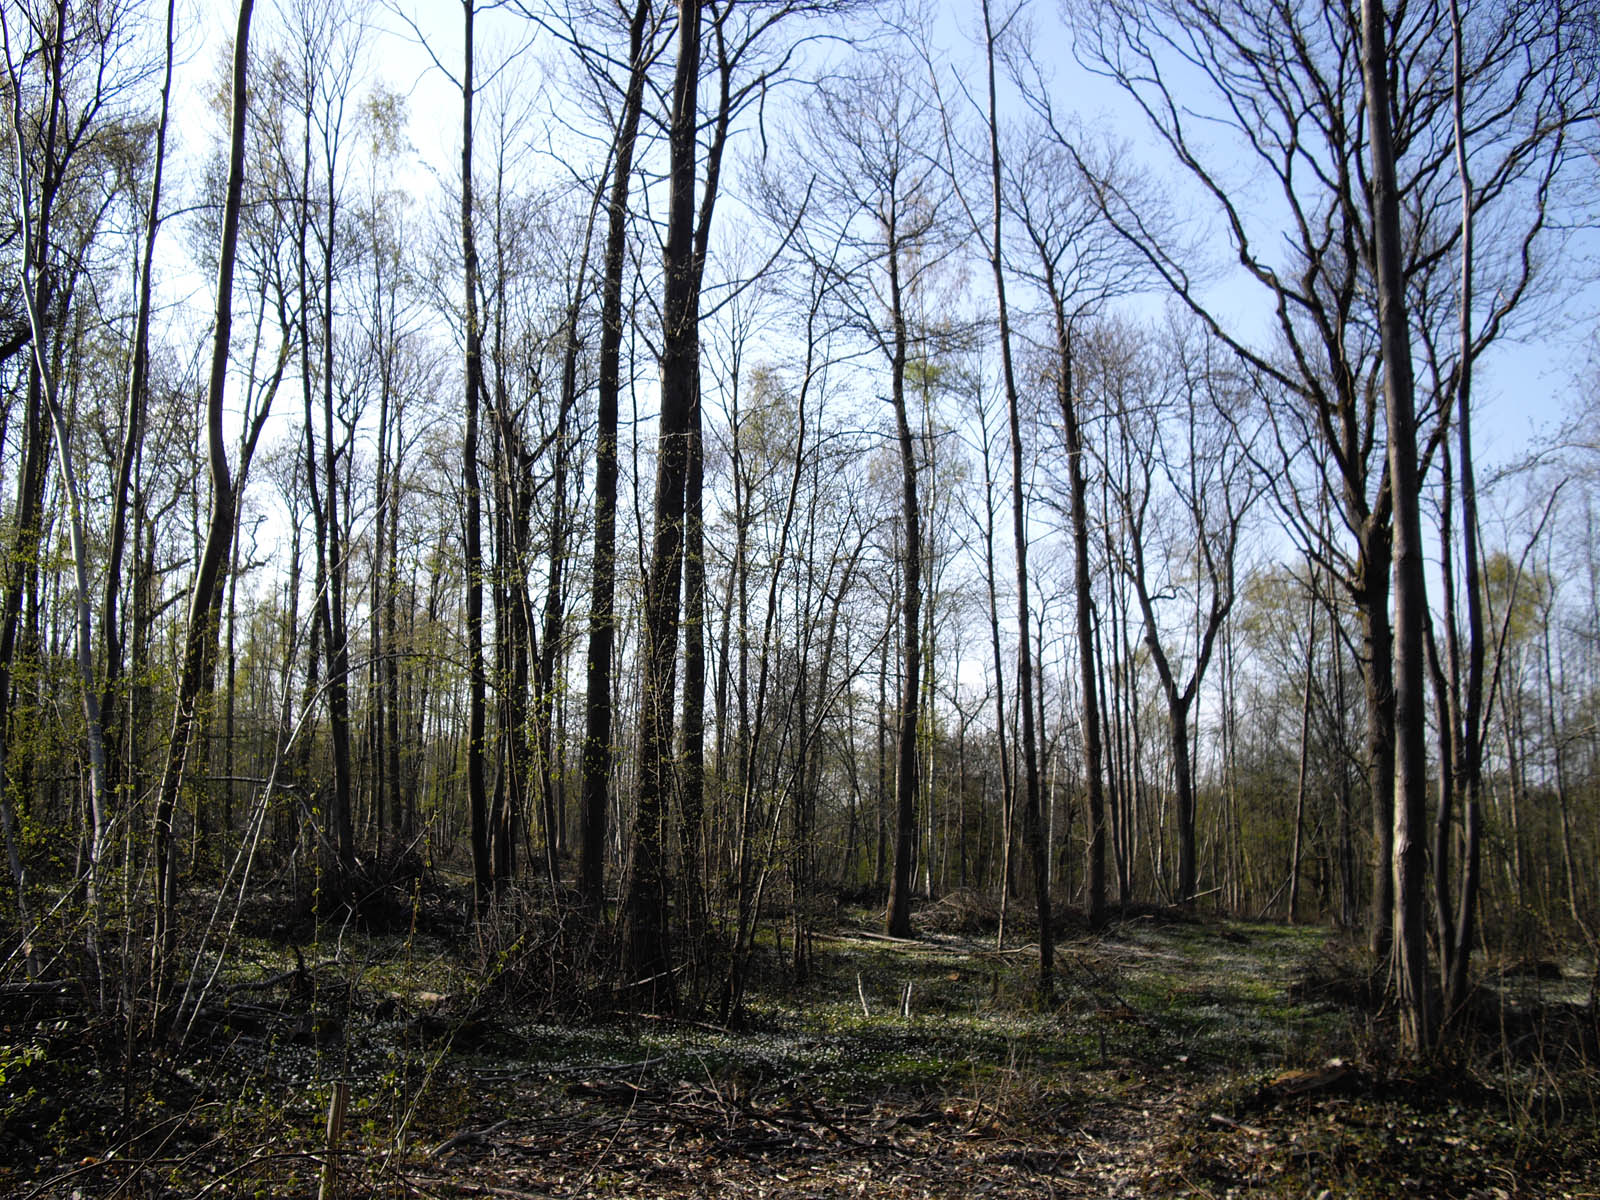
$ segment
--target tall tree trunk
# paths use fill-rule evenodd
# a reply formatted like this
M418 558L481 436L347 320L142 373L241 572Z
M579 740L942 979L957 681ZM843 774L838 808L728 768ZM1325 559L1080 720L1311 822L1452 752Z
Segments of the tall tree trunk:
M693 967L697 975L708 925L702 857L705 795L706 605L703 511L704 471L698 313L713 217L719 193L720 173L732 115L731 83L737 50L731 55L722 24L730 9L713 10L712 42L716 50L717 103L706 158L706 174L693 234L688 305L695 328L691 349L692 390L686 465L683 580L686 632L684 656L683 739L680 779L680 851L683 861L684 920Z
M651 553L644 594L644 666L640 737L640 777L637 809L629 847L630 871L623 916L624 966L641 1001L653 1010L672 1011L677 1006L668 910L670 894L666 857L666 808L669 795L687 478L697 407L698 324L694 232L701 0L679 0L678 51L669 135L669 204L663 264L661 391Z
M1429 986L1424 912L1425 830L1427 767L1425 746L1424 639L1426 596L1419 508L1419 485L1410 337L1406 305L1395 154L1391 134L1387 18L1381 0L1361 0L1361 51L1372 159L1371 202L1384 384L1389 472L1394 516L1395 696L1396 783L1394 837L1396 975L1402 1040L1409 1052L1420 1057L1431 1049L1436 1031Z
M916 449L907 414L905 395L908 337L901 278L901 253L894 228L887 232L890 314L893 330L891 361L891 395L901 467L902 571L902 664L897 715L895 837L893 865L886 916L887 933L900 937L911 937L912 854L916 828L916 801L918 789L917 745L920 707L922 542L918 493Z
M387 514L389 557L383 597L383 644L388 649L381 663L386 696L387 733L386 737L387 757L385 772L392 817L392 827L401 843L408 842L413 833L410 806L405 804L405 797L413 789L402 788L401 771L402 762L400 728L401 691L398 616L400 581L398 566L400 491L404 443L396 431Z
M173 721L155 813L156 902L155 907L154 972L159 988L165 966L176 947L176 868L173 820L178 792L187 760L208 645L214 645L217 632L211 620L214 599L234 528L234 497L223 430L224 396L231 330L233 274L238 239L244 166L247 95L248 39L254 0L240 0L232 60L230 154L219 254L214 336L207 396L207 440L211 493L210 518L191 593Z
M984 478L984 560L988 607L990 643L995 679L996 749L1001 788L1001 884L996 939L997 948L1004 948L1009 910L1009 881L1014 805L1013 773L1007 738L1004 661L1001 643L996 569L994 555L995 533L994 498L996 490L989 453L990 435L986 426L981 432L983 443L982 467Z
M327 545L327 629L329 726L334 773L334 817L340 892L355 867L352 774L348 691L349 659L346 606L347 558L347 535L341 533L339 463L342 453L334 439L334 283L337 230L336 162L337 132L323 129L326 174L324 200L327 225L323 246L322 345L322 391L324 496Z
M1039 935L1039 994L1047 998L1053 991L1053 942L1046 838L1041 808L1038 752L1034 721L1032 644L1029 632L1030 614L1020 408L1011 345L1011 335L1003 257L1003 207L995 73L995 34L988 0L982 2L985 38L992 207L992 235L990 257L996 294L1002 370L1010 434L1013 536L1016 567L1018 634L1018 687L1021 734L1021 771L1024 829L1033 876Z
M1307 610L1306 652L1304 663L1305 676L1303 686L1294 825L1289 868L1289 885L1286 917L1289 923L1294 924L1297 918L1300 887L1300 869L1309 762L1310 722L1312 708L1317 606L1316 569L1313 563L1311 569Z
M123 650L118 613L123 558L125 551L129 508L133 490L132 473L143 443L148 382L148 337L150 321L154 248L161 220L160 205L165 156L173 62L175 0L167 0L163 80L149 195L146 207L143 245L123 423L123 436L117 462L101 616L102 637L105 644L105 672L101 695L101 715L108 728L115 730L119 724L116 706L117 681L122 668ZM111 773L116 774L113 749Z
M618 412L622 331L622 285L626 262L627 208L646 72L645 32L652 0L637 0L629 26L629 78L619 119L608 212L608 230L603 269L596 426L593 566L586 678L586 725L582 753L580 894L591 920L598 920L603 910L609 782L612 751L611 671L616 632L614 610L616 536Z
M478 465L479 408L483 387L482 350L477 301L479 265L474 231L472 174L474 78L473 73L475 0L463 0L464 32L464 63L462 81L462 184L461 233L464 258L465 369L465 428L462 460L465 516L466 628L469 682L467 757L467 786L476 904L480 911L488 904L492 886L485 765L486 685L483 642L483 558L481 544L481 493Z
M372 802L375 833L374 852L381 856L387 851L386 840L398 850L398 805L389 805L390 790L399 784L390 770L390 722L392 703L389 681L393 663L389 624L392 612L388 599L393 590L394 573L389 560L394 551L389 540L389 510L392 503L389 458L393 426L397 424L388 362L379 366L379 413L376 441L377 456L374 485L373 547L369 586L370 689L372 781ZM374 282L375 288L382 289L381 268ZM381 262L381 252L374 246L374 262Z
M1456 162L1461 194L1461 257L1457 395L1457 429L1460 464L1462 554L1468 629L1467 672L1459 733L1461 751L1453 772L1462 810L1464 842L1458 905L1440 954L1449 967L1443 980L1443 1002L1446 1019L1453 1017L1467 1000L1468 966L1475 930L1481 835L1481 769L1483 750L1485 636L1479 568L1478 519L1470 408L1474 350L1472 325L1474 236L1473 187L1466 148L1462 17L1458 0L1450 0L1453 78L1452 112ZM1436 855L1434 871L1444 873L1445 859ZM1452 654L1453 674L1460 655ZM1454 638L1455 626L1452 613L1450 633ZM1558 749L1557 774L1561 771Z
M1089 555L1089 524L1084 434L1075 389L1072 337L1061 290L1056 283L1054 265L1041 252L1051 295L1055 336L1057 401L1061 412L1068 456L1071 524L1073 541L1075 618L1076 623L1088 830L1087 915L1092 929L1104 926L1106 915L1106 805L1104 783L1105 772L1098 681L1094 652L1093 599ZM1123 904L1127 902L1132 870L1131 840L1119 873Z
M106 1000L99 960L100 913L99 908L100 865L109 818L105 742L93 661L92 611L89 592L87 548L81 492L70 453L69 433L50 366L40 297L48 293L45 234L41 232L36 240L30 197L31 191L19 87L13 87L12 120L15 140L17 209L23 248L20 285L33 345L33 370L53 431L62 487L68 505L70 544L74 567L74 608L80 700L85 720L89 773L87 860L84 881L89 910L88 946L96 971L101 1005ZM59 38L52 60L52 111L57 105L61 86ZM38 273L37 285L29 278ZM12 872L20 880L20 869Z
M875 888L884 888L888 878L888 816L890 775L887 740L889 725L889 715L887 694L890 636L886 630L880 641L875 718L875 766L874 861L873 882Z
M706 585L703 508L704 462L698 377L695 384L690 421L686 489L684 568L685 632L680 831L682 913L692 984L698 985L699 969L704 956L708 922L702 859L704 808L704 713L706 689L705 633Z

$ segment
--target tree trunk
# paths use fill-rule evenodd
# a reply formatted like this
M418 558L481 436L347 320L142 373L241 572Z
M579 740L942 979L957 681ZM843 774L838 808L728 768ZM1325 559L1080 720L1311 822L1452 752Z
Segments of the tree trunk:
M474 231L472 174L474 81L473 77L475 0L463 0L464 30L464 64L462 82L462 183L461 234L464 257L465 369L465 427L462 462L464 494L466 597L465 611L469 682L467 753L467 785L476 906L481 913L490 899L493 881L489 839L489 819L485 772L486 686L483 640L483 558L481 546L481 492L478 467L479 406L483 388L482 354L477 301L479 267Z
M1053 951L1050 890L1045 830L1041 809L1039 761L1034 718L1032 644L1029 632L1030 614L1020 408L1011 345L1011 335L1003 257L1003 207L995 73L995 34L988 0L982 2L985 37L992 214L990 257L996 294L1002 369L1010 433L1012 521L1016 571L1018 631L1018 690L1021 719L1021 770L1024 829L1033 876L1039 935L1039 994L1047 998L1053 993Z
M706 604L706 578L703 515L704 453L702 437L699 381L696 373L689 437L686 488L684 571L685 634L680 829L680 851L682 858L682 915L693 983L698 983L699 969L704 958L708 921L702 858L705 768L704 727L706 684L705 636Z
M888 230L889 310L894 331L891 364L891 394L901 466L902 536L902 667L897 718L895 848L886 917L887 933L900 937L911 937L912 854L916 828L916 801L918 786L917 736L920 699L922 546L917 477L916 450L907 415L905 393L908 336L900 276L900 249L893 229Z
M1106 809L1098 675L1094 655L1093 600L1089 555L1089 525L1083 431L1074 388L1074 366L1071 337L1062 297L1055 283L1053 264L1046 262L1056 333L1057 401L1061 411L1069 461L1070 514L1074 559L1074 592L1085 775L1088 832L1087 913L1091 928L1100 929L1106 920ZM1132 873L1131 842L1119 870L1119 893L1125 907Z
M326 238L323 243L322 352L322 390L324 498L327 545L327 630L329 725L334 774L333 822L335 827L340 892L354 871L355 864L352 769L349 724L349 655L346 602L348 569L347 534L341 534L339 460L343 455L334 438L334 295L335 255L338 230L336 184L336 134L324 129Z
M623 916L624 963L629 987L650 1010L671 1012L677 1004L667 912L670 895L666 857L666 807L669 795L687 478L694 421L698 414L698 304L693 246L696 166L696 121L700 55L700 0L680 0L677 60L670 131L669 198L662 312L661 396L651 552L645 587L643 692L641 702L639 801L629 847L630 871Z
M644 36L651 0L637 0L630 23L629 78L620 113L608 213L608 230L603 270L596 426L593 566L586 678L586 725L582 753L580 895L591 921L598 921L603 911L609 781L612 751L611 669L615 638L614 595L615 585L618 415L622 329L622 284L626 263L627 207L646 71Z
M217 632L211 621L214 599L233 533L235 501L223 434L224 396L231 329L234 262L238 239L244 167L247 91L248 39L254 0L240 0L232 60L230 154L220 245L213 344L207 398L207 438L211 493L210 515L205 542L192 587L174 715L156 807L154 856L156 868L154 971L159 990L165 967L176 947L176 870L173 815L188 754L208 644L214 644Z
M1428 983L1424 891L1427 766L1425 747L1424 640L1426 605L1411 350L1401 258L1402 251L1395 155L1390 126L1389 56L1386 44L1388 18L1380 0L1361 0L1362 62L1372 157L1372 215L1387 427L1389 473L1394 516L1395 696L1395 778L1394 849L1396 974L1402 1041L1411 1055L1422 1057L1432 1048L1435 1025Z
M123 656L118 607L134 466L143 443L148 385L148 336L150 320L154 247L161 220L160 205L165 156L172 74L175 0L168 0L166 19L164 70L149 197L146 209L143 248L123 423L123 436L117 462L101 617L102 638L105 645L104 679L101 694L101 716L108 728L117 729L116 692ZM112 775L116 775L114 750L110 754Z
M1011 759L1008 748L1005 694L1004 658L1001 645L996 565L994 558L995 529L994 498L996 490L989 453L990 435L986 427L981 430L983 441L984 510L985 520L983 532L985 578L987 593L990 642L994 671L995 733L1001 796L1001 885L996 940L997 948L1004 948L1009 910L1009 890L1006 884L1010 874L1011 835L1014 806L1014 791Z
M1289 885L1286 918L1293 925L1297 918L1300 884L1300 868L1309 761L1310 722L1312 706L1313 684L1312 676L1315 660L1317 595L1315 569L1313 565L1310 578L1307 611L1306 654L1304 662L1305 676L1302 693L1302 704L1294 823L1289 872Z
M89 910L88 947L96 969L101 1006L105 1000L105 981L100 972L100 865L109 817L104 733L94 672L92 624L86 539L82 498L70 452L68 427L48 362L42 311L29 276L36 273L35 247L42 257L46 248L42 235L36 242L30 204L30 193L20 96L13 92L13 121L16 144L18 215L23 248L20 283L33 347L34 369L53 431L63 492L68 504L70 546L74 568L75 655L81 703L85 720L89 773L87 866L83 876ZM58 71L52 81L52 94L59 95L61 82ZM44 294L49 286L41 281L36 290ZM14 877L21 878L20 869L13 869Z
M1450 0L1453 81L1452 112L1456 162L1461 194L1461 263L1458 331L1457 426L1460 467L1462 556L1468 628L1467 670L1464 695L1460 695L1459 652L1452 649L1451 670L1461 712L1459 725L1451 725L1460 750L1452 772L1462 814L1464 841L1457 908L1441 942L1441 960L1447 967L1443 980L1443 1013L1451 1020L1467 1000L1468 967L1475 930L1481 842L1481 771L1483 747L1485 636L1479 566L1477 496L1471 436L1471 388L1474 350L1472 324L1474 237L1473 188L1466 147L1462 17L1458 0ZM1434 870L1442 875L1446 869L1444 855L1436 854ZM1450 613L1450 640L1455 641L1454 612ZM1560 781L1560 752L1558 747L1556 769Z

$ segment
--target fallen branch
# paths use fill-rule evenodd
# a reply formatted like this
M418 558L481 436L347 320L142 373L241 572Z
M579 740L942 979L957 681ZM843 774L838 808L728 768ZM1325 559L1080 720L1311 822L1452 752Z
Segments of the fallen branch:
M483 1145L496 1133L511 1123L509 1119L503 1119L481 1129L459 1131L436 1146L428 1153L430 1157L437 1158L464 1145Z
M1209 1117L1210 1122L1245 1134L1252 1137L1265 1138L1269 1135L1266 1131L1256 1127L1247 1125L1219 1113L1212 1113Z

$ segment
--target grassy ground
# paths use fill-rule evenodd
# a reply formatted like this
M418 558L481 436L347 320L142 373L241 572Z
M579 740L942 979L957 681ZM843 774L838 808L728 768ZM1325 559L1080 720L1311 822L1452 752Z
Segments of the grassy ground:
M1500 978L1486 995L1477 1039L1424 1074L1394 1069L1384 1015L1361 1004L1366 980L1325 930L1145 917L1061 942L1053 997L1039 1001L1035 950L971 933L927 933L912 943L882 939L863 913L818 940L809 979L795 983L777 946L762 947L756 987L738 1033L699 1023L549 1013L540 1002L538 936L475 949L463 932L333 936L296 948L277 936L245 937L177 1050L130 1048L119 1029L76 1025L35 998L0 1015L0 1196L312 1196L324 1176L344 1196L958 1197L975 1196L1600 1196L1600 1080L1593 1063L1594 1004L1556 993L1577 979ZM349 1097L331 1149L326 1125L337 1082Z

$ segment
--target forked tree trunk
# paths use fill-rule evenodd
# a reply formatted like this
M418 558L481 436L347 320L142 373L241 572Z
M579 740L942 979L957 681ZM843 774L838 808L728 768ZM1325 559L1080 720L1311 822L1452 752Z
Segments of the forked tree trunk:
M219 254L214 336L207 396L207 438L211 493L210 518L191 593L174 715L156 807L154 852L156 871L154 966L159 989L165 966L176 946L176 863L173 821L178 792L191 746L196 707L209 646L214 646L217 632L210 617L223 566L227 559L234 525L234 497L223 428L225 382L231 330L233 274L238 239L244 166L247 95L248 39L254 0L240 0L232 62L230 152Z

